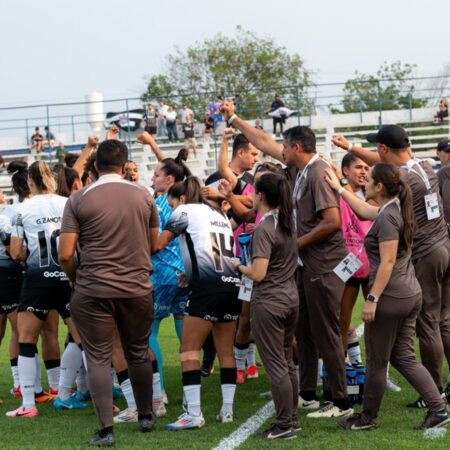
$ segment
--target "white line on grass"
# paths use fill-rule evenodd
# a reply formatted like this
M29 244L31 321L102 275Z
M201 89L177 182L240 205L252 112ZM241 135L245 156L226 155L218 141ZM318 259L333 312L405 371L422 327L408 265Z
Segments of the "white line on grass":
M212 450L233 450L235 449L252 435L275 411L273 401L270 401L261 408L237 429L227 437L221 440L217 446Z

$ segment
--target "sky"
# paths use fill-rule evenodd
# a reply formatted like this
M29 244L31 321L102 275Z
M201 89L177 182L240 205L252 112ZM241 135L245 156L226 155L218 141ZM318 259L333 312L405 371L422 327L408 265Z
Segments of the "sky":
M138 97L145 89L145 76L165 71L165 57L177 46L184 48L218 33L233 34L237 25L265 37L269 36L291 53L298 53L305 61L306 67L315 72L314 80L321 83L346 81L357 70L363 73L375 73L384 61L417 64L416 74L422 76L437 75L450 60L448 37L449 0L338 0L230 0L218 2L202 0L129 0L0 0L0 34L2 45L0 53L0 107L41 103L81 100L92 91L102 92L105 98Z

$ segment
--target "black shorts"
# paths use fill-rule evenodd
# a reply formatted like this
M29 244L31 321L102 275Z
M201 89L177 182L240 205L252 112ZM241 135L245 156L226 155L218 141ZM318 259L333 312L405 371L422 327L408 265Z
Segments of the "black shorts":
M190 316L198 317L214 323L224 323L238 320L241 309L241 302L237 297L237 292L235 293L210 293L206 296L204 293L200 294L190 293L188 301L185 310L185 315Z
M347 280L346 285L349 286L359 289L360 287L362 288L366 287L369 283L369 278L361 278L351 277L351 278Z
M68 282L61 282L61 286L50 286L38 287L27 285L24 281L21 292L18 312L25 311L33 312L38 319L45 321L50 310L57 310L60 315L64 320L70 317L70 305L71 289Z
M8 314L16 310L19 305L19 300L22 282L22 268L0 268L0 314Z

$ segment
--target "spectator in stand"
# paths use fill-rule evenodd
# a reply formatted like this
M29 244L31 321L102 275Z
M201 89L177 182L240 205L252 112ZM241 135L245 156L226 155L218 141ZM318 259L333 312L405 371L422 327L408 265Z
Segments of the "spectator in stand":
M434 117L434 122L437 123L443 123L444 119L445 118L449 117L449 101L444 97L440 99L439 106L439 110L435 116Z
M264 112L267 114L276 111L276 110L285 106L279 95L275 95L275 98L271 105L269 109ZM279 124L280 132L281 135L283 132L283 125L285 122L285 118L283 117L275 117L274 115L273 120L273 134L276 135L277 124Z
M182 109L180 112L180 116L182 128L185 123L188 123L188 117L192 123L194 119L194 112L186 105L188 104L184 104Z
M157 135L158 137L162 137L166 136L167 132L166 127L166 117L168 109L167 105L165 105L164 101L160 100L157 112Z
M145 129L149 134L154 135L157 133L157 113L153 105L150 103L147 107L146 120L147 124L145 128Z
M35 150L39 153L43 151L44 145L44 139L42 135L40 132L39 127L35 127L35 132L31 137L31 150Z
M66 155L67 153L67 151L63 142L60 142L59 146L56 151L56 157L58 161L58 163L63 163Z
M50 131L48 126L47 126L44 128L45 132L45 136L44 147L49 146L51 151L52 151L55 146L55 140L56 142L55 135Z
M174 109L173 106L168 106L168 108L166 114L166 125L169 142L176 141L178 140L177 121L177 113Z
M187 115L185 121L182 125L182 129L184 134L184 147L189 150L190 149L193 151L195 159L197 156L197 142L195 138L195 132L194 125L193 116Z
M5 168L6 170L6 164L4 159L1 155L0 157L0 171L4 170Z

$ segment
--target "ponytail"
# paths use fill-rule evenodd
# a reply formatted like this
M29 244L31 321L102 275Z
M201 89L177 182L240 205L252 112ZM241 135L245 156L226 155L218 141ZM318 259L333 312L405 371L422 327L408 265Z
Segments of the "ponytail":
M49 193L54 193L57 188L55 179L48 165L43 161L35 161L29 168L29 176L33 181L39 191L46 191Z
M288 236L292 236L294 230L293 223L293 215L292 194L290 186L285 177L271 173L265 173L258 178L255 185L255 192L264 194L264 202L272 209L278 208L278 223L283 233Z
M79 179L79 175L77 171L69 167L64 166L58 171L57 182L57 188L56 193L64 197L68 197L71 195L75 181Z
M32 194L28 185L28 164L24 161L16 160L18 161L11 161L8 165L7 172L13 176L11 178L13 191L19 196L19 202L21 202Z
M184 181L180 181L176 183L169 189L168 194L170 196L179 200L183 194L186 198L185 203L188 204L200 204L205 203L201 188L200 182L196 177L190 176L185 179Z
M416 221L413 206L412 192L410 187L404 183L404 181L400 179L399 182L399 190L398 197L400 201L401 211L404 224L404 229L403 234L400 238L401 244L406 248L410 248L412 244L413 238L414 233L416 228Z

